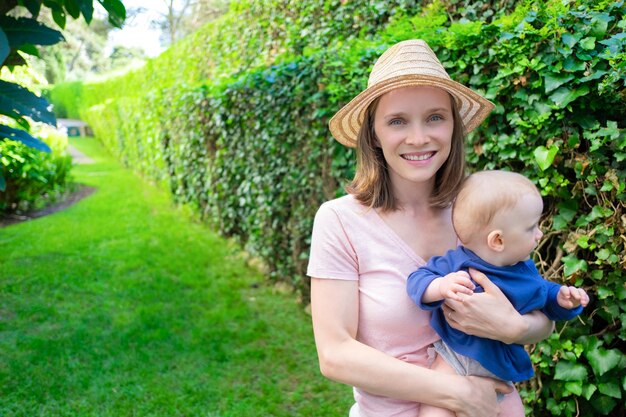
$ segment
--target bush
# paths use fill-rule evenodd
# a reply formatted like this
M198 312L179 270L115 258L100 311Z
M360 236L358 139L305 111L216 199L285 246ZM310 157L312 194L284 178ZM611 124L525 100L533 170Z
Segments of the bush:
M71 155L66 155L67 137L61 134L53 128L43 124L33 124L32 133L37 137L42 139L51 149L51 153L43 152L27 146L20 142L10 140L0 141L0 169L6 181L6 191L0 191L0 213L20 213L35 209L39 209L56 200L66 191L70 184Z
M625 6L622 1L469 2L463 1L432 2L421 10L411 2L342 2L309 0L304 2L270 2L272 7L259 7L256 2L239 2L224 20L216 22L135 73L98 84L83 85L81 112L99 137L124 161L154 179L168 183L177 201L191 204L224 234L236 237L268 265L272 279L290 281L307 300L308 284L304 274L312 219L319 203L342 193L342 184L353 175L354 153L333 141L326 127L330 116L364 87L373 62L388 46L405 38L426 38L454 79L482 92L497 105L491 116L468 140L470 169L498 168L519 171L531 178L541 189L546 205L543 227L547 233L535 259L544 276L553 281L584 286L593 298L580 320L558 324L558 331L549 339L530 348L538 376L520 387L525 402L535 416L624 415L625 392L626 289L624 285L626 178L625 162L626 66ZM173 65L177 74L158 70ZM326 8L333 8L333 20L325 16ZM234 41L227 36L233 29L239 33ZM200 39L213 46L207 51ZM239 55L233 52L246 45Z

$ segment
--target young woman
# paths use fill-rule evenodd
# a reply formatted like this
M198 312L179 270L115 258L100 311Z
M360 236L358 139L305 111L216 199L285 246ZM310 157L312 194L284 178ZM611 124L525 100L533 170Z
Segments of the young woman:
M439 338L429 325L430 314L421 310L406 295L407 276L433 256L441 255L458 244L452 225L450 207L464 174L464 135L479 125L493 108L493 104L468 88L451 80L436 56L423 40L409 40L394 45L381 56L372 69L367 88L337 113L330 122L331 133L340 143L357 149L357 171L346 196L324 203L315 217L308 274L311 278L312 318L321 371L326 377L353 386L356 403L349 412L352 417L419 416L420 402L447 409L464 417L512 416L523 415L523 408L517 391L505 396L503 403L496 402L496 391L511 393L511 387L494 379L443 374L429 369L435 355L430 345ZM483 275L476 271L471 276L486 290L461 302L450 302L444 307L450 326L466 333L512 343L532 343L545 337L552 331L553 323L538 311L520 316L501 292Z

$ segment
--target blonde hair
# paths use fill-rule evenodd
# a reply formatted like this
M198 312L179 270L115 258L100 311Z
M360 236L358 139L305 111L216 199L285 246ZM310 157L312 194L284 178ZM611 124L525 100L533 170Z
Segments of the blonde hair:
M377 97L369 106L366 112L357 137L356 153L357 157L356 170L354 178L346 187L346 192L354 195L356 199L364 205L371 208L380 208L384 211L392 211L397 209L397 202L394 196L388 166L381 149L377 144L377 140L374 128L374 116L381 97ZM434 190L430 198L430 203L433 207L444 208L451 204L463 180L465 167L464 128L454 97L450 96L454 124L449 157L436 173Z
M459 192L453 204L452 215L453 226L458 237L463 244L467 244L473 236L485 230L491 223L497 213L514 207L523 195L530 193L540 194L535 185L527 178L521 174L505 171L493 170L491 171L481 171L468 176L463 182Z

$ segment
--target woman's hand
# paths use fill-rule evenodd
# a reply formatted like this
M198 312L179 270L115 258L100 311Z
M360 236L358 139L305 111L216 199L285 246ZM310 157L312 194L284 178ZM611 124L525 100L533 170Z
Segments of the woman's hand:
M513 388L504 382L489 378L469 376L464 378L468 381L467 387L468 391L465 395L465 399L461 409L456 411L456 417L495 417L499 415L501 410L501 404L497 403L496 390L505 394L512 393Z
M473 280L485 289L483 293L475 293L471 295L458 294L463 301L447 300L443 306L446 319L451 327L468 334L501 341L508 344L513 343L519 343L526 340L529 336L530 324L523 316L518 313L500 289L487 278L485 274L470 268L470 274ZM548 335L539 330L539 340ZM551 323L543 316L546 323ZM542 327L550 327L551 332L551 325Z

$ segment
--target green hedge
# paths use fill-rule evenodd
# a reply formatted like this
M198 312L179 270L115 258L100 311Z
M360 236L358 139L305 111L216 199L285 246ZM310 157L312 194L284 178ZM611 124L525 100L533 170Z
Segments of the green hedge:
M452 0L419 8L412 2L306 1L239 2L225 18L213 23L137 71L102 83L83 84L81 93L68 97L60 85L49 93L57 107L79 95L78 113L91 124L98 137L125 163L170 188L176 201L191 205L224 234L235 237L265 262L273 279L292 283L306 300L308 284L304 276L312 220L319 203L342 193L342 185L353 175L354 153L332 141L326 126L330 116L364 87L373 61L388 45L407 38L426 38L454 79L481 91L497 104L494 113L468 141L471 169L502 168L523 172L540 186L546 205L543 227L546 234L535 261L548 280L584 286L593 298L580 320L557 324L557 332L549 339L530 348L538 376L519 387L526 404L535 416L625 415L626 363L625 211L626 99L626 8L623 1L480 2Z

